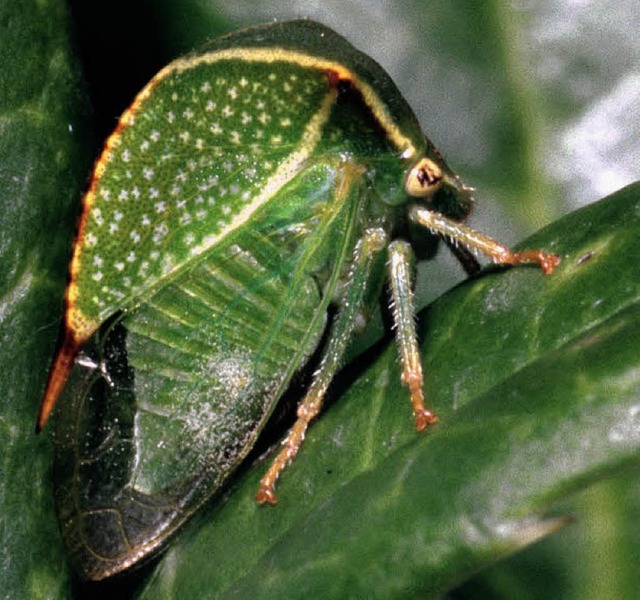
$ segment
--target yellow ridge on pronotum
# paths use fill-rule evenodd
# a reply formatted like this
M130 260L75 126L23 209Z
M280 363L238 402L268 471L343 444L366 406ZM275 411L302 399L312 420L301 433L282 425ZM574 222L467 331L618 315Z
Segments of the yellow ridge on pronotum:
M341 79L349 79L360 92L365 102L391 141L406 158L415 157L416 149L410 139L400 131L399 127L393 120L387 108L372 87L360 79L357 75L340 63L279 47L270 48L237 48L215 51L197 56L178 58L160 71L141 92L140 97L144 94L148 95L147 88L152 87L173 72L182 72L200 64L211 64L223 60L240 59L250 62L262 62L266 63L281 62L289 62L305 67L328 71L335 71Z

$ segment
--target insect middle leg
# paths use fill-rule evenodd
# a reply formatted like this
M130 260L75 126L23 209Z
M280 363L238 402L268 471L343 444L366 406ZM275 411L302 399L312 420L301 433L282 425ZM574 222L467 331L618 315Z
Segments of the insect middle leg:
M415 428L420 431L438 420L436 415L426 408L424 400L424 384L421 355L418 346L415 328L415 313L412 284L413 280L412 271L413 252L411 246L406 241L396 240L389 245L389 276L394 324L402 368L402 381L409 388L415 421Z
M273 461L270 468L262 479L256 497L257 502L275 504L276 500L274 489L277 478L297 453L303 441L307 427L312 419L316 417L321 409L324 397L330 383L340 366L341 361L358 322L358 313L362 306L376 261L381 251L387 246L388 240L387 235L381 228L367 229L356 245L347 288L341 302L338 313L331 329L324 354L307 392L297 409L297 419L282 443L282 448Z

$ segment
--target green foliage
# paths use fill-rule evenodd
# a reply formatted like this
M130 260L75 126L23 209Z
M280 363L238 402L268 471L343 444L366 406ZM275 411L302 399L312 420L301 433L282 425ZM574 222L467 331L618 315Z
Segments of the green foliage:
M429 400L442 422L423 435L413 432L405 388L400 387L395 348L379 348L346 372L336 386L334 403L312 429L300 457L282 478L277 508L258 508L251 500L264 465L251 467L193 522L169 553L154 568L120 585L128 595L146 597L276 596L344 595L417 597L443 592L565 523L565 516L576 513L580 521L542 544L492 568L452 594L456 597L633 597L638 588L637 509L640 485L633 471L609 484L598 481L637 464L640 438L637 412L639 327L637 267L640 188L636 185L555 223L526 244L560 252L564 263L548 280L534 269L493 270L452 290L420 315ZM32 430L61 315L61 297L79 197L97 147L90 142L86 95L72 48L69 17L62 1L10 1L0 7L0 202L0 443L4 449L0 478L0 588L8 598L68 598L105 589L72 587L52 508L50 429L37 439ZM330 14L298 8L290 17L308 14L336 28L389 69L436 143L478 189L480 214L500 198L521 233L567 209L569 193L547 177L548 158L557 154L539 120L552 129L574 108L570 94L552 93L548 81L537 85L518 54L513 17L496 2L478 19L476 4L435 3L430 12L421 2L388 25L388 37L369 33L375 14L332 23ZM120 6L105 5L105 19L82 20L82 2L72 7L77 31L95 109L92 125L105 136L132 95L172 55L200 44L204 36L242 25L243 1L222 19L200 2L183 2L180 13L168 2L158 2L153 12L146 3L128 2L125 20ZM110 75L91 61L91 46L102 51L100 34L119 48L120 59L106 52L118 70ZM452 282L451 274L431 282L442 264L426 267L428 295ZM118 33L129 29L144 51L136 55ZM395 46L374 51L361 40L391 38ZM254 23L275 16L252 6ZM589 490L572 502L567 496L583 487ZM496 224L480 228L498 234Z

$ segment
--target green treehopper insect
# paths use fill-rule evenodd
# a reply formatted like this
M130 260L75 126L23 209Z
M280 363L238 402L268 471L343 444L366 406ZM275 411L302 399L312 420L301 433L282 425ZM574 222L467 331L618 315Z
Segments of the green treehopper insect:
M461 224L471 208L471 195L424 134L410 108L384 70L333 31L309 20L269 24L236 32L168 65L138 94L107 141L84 200L65 299L64 332L48 380L37 428L41 430L64 386L64 410L57 411L56 500L61 527L71 559L85 578L100 579L121 571L156 553L167 540L219 487L250 450L292 378L318 349L321 357L294 424L259 488L257 502L275 503L275 479L299 449L309 422L316 416L353 333L380 299L385 277L389 286L404 383L408 386L417 430L437 420L424 404L422 367L415 336L411 275L412 247L427 239L445 238L469 271L478 266L469 249L479 251L501 264L537 263L550 274L559 258L541 251L515 252Z

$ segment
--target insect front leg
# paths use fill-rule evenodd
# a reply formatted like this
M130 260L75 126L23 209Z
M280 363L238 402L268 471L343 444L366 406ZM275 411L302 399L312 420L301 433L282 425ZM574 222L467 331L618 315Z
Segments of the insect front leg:
M415 421L416 430L423 430L430 424L438 421L437 416L426 408L424 401L424 385L420 351L418 347L415 325L415 315L412 284L412 269L413 251L407 242L396 240L389 245L389 275L394 323L401 362L403 370L402 381L409 388Z
M282 443L282 448L275 458L266 474L262 479L256 497L258 503L276 504L274 488L278 476L296 455L302 443L309 423L319 414L328 387L340 366L341 361L358 322L357 315L363 303L376 260L382 250L387 246L388 240L387 235L381 228L367 229L356 245L346 290L340 304L338 313L330 331L322 359L305 396L298 406L297 419Z
M559 259L557 255L538 250L530 250L518 252L514 252L499 242L467 226L447 218L441 214L419 206L413 206L409 214L410 219L416 223L448 239L452 242L462 245L482 253L498 264L511 265L517 265L527 263L537 263L547 275L551 273L559 263Z

